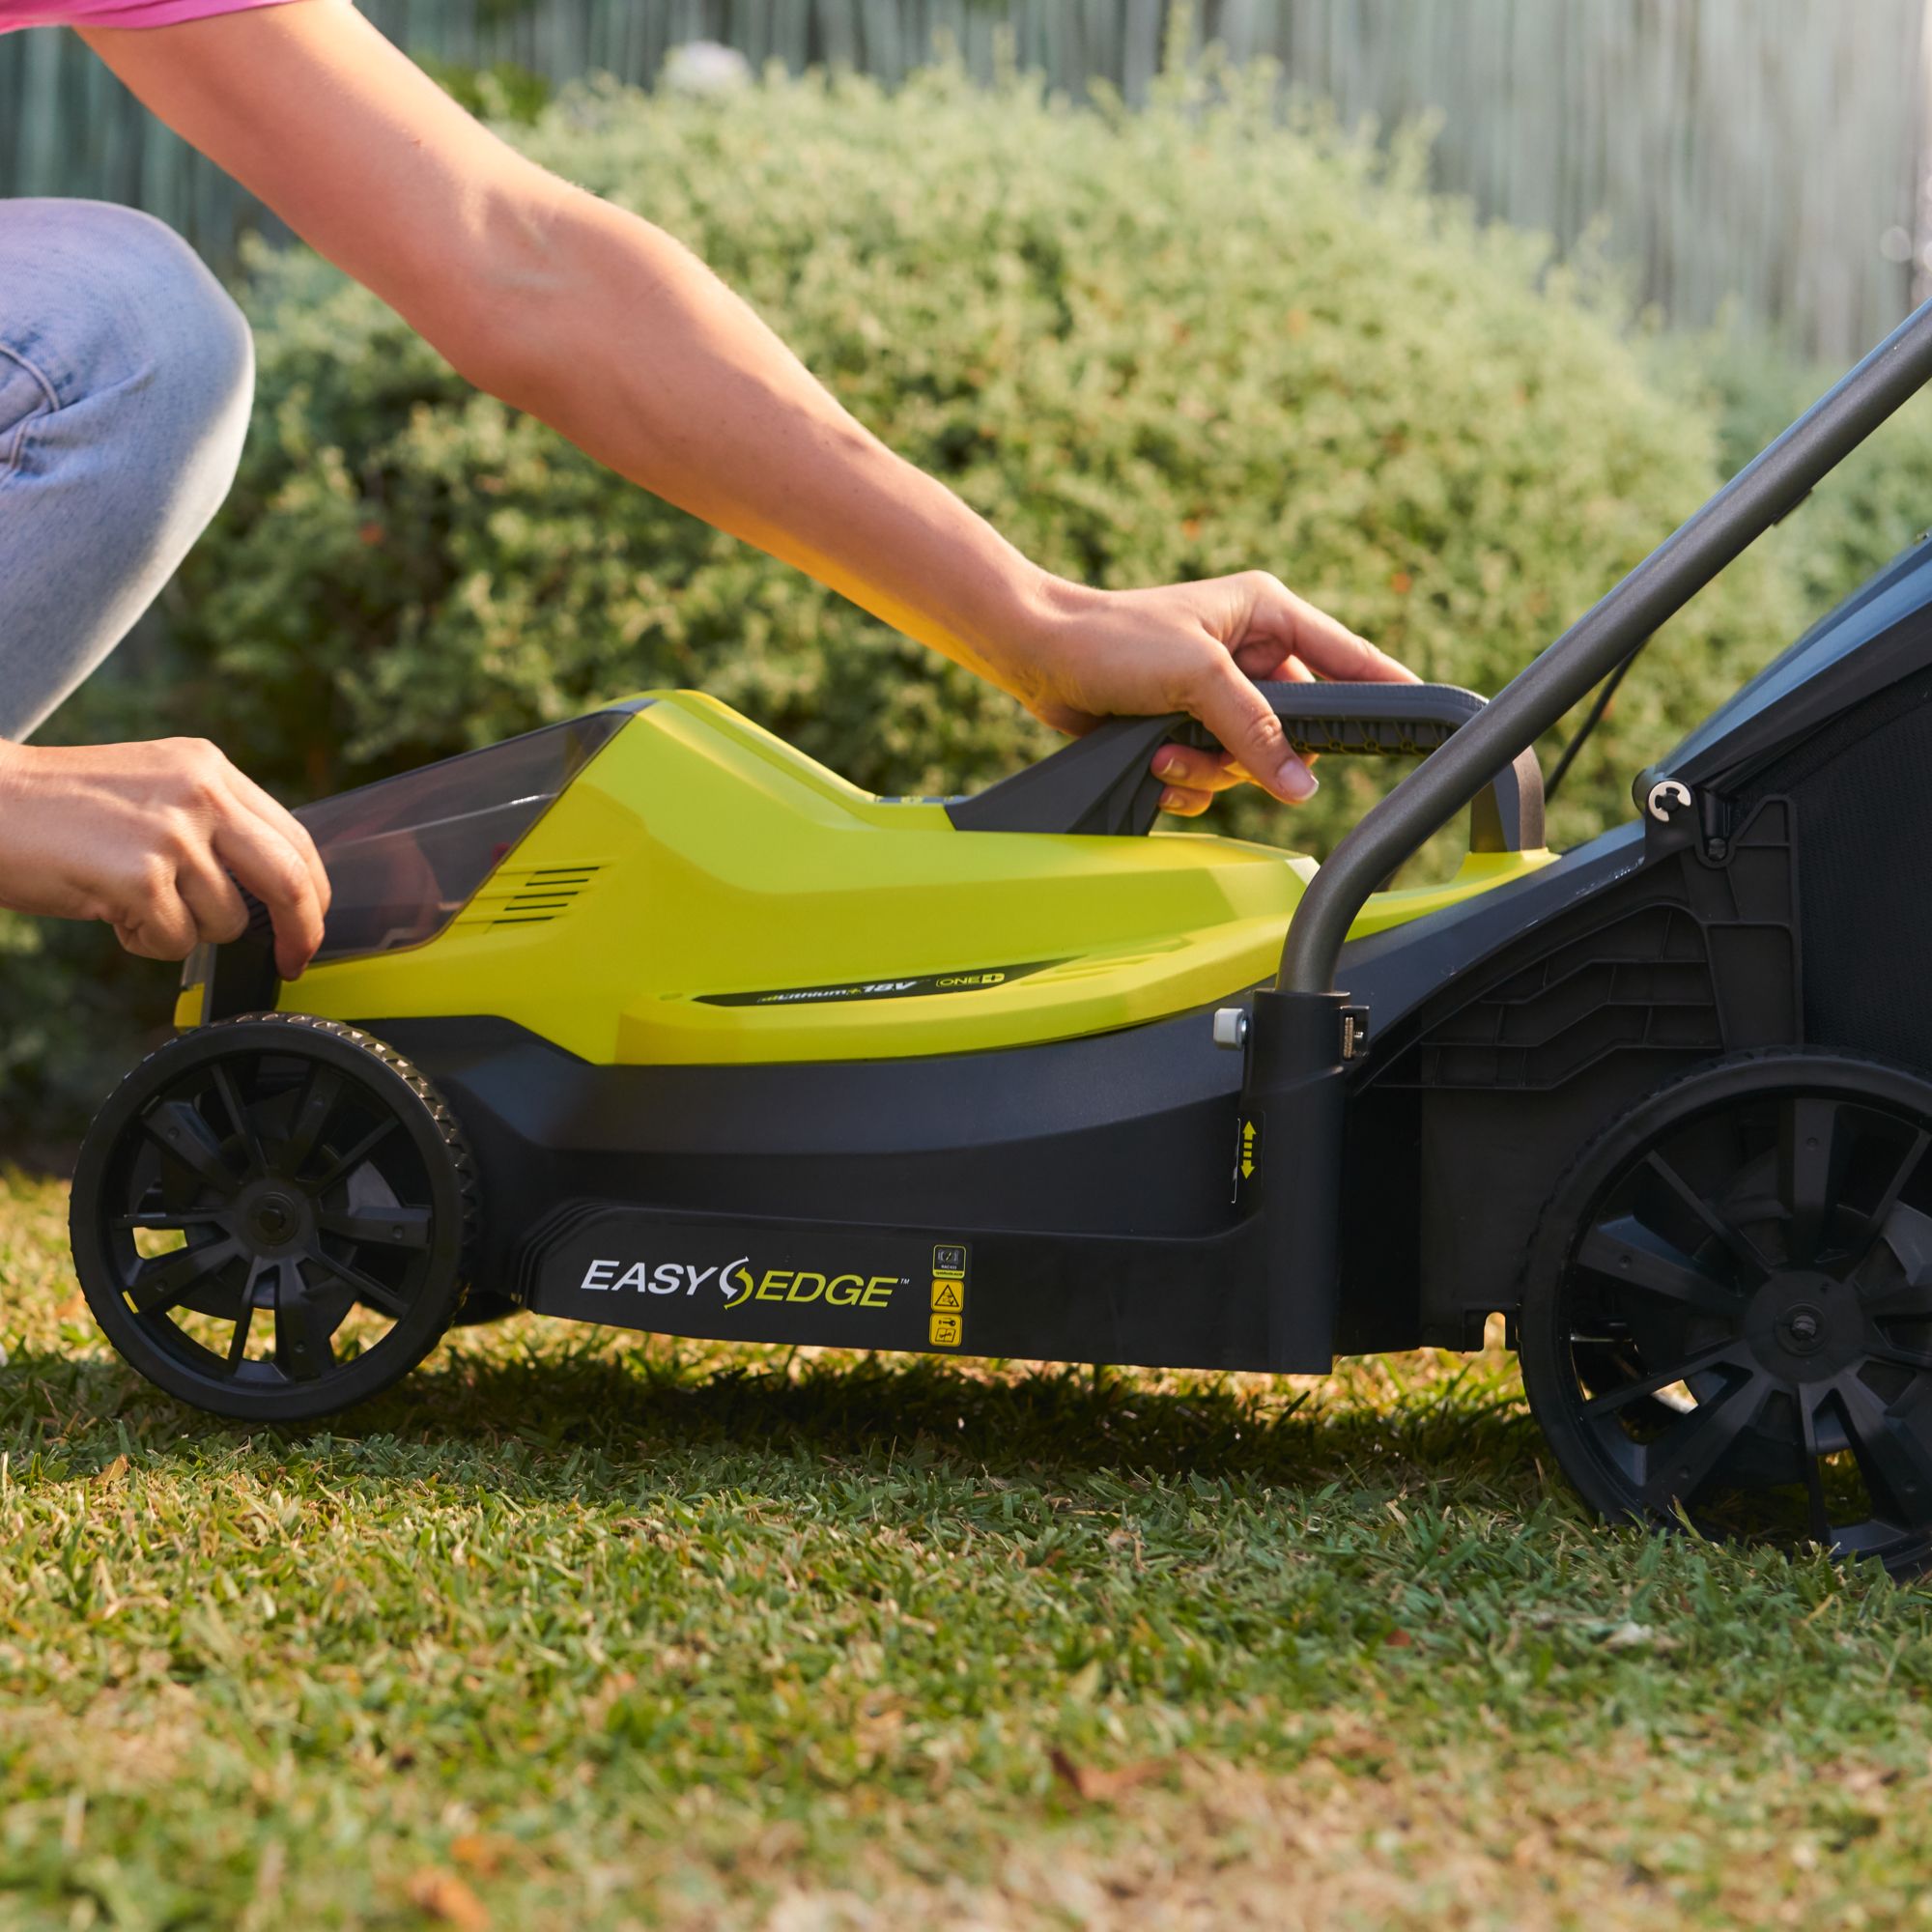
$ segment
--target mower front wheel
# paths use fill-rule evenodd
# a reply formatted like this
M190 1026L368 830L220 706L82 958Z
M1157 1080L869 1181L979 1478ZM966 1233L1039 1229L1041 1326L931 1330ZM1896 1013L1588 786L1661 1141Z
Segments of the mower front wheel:
M298 1423L342 1410L390 1386L428 1354L460 1309L474 1208L474 1169L455 1121L429 1084L400 1055L356 1028L297 1014L245 1015L200 1028L160 1047L128 1076L98 1116L82 1147L71 1198L71 1228L75 1265L88 1302L108 1339L132 1367L170 1394L213 1413L257 1422Z

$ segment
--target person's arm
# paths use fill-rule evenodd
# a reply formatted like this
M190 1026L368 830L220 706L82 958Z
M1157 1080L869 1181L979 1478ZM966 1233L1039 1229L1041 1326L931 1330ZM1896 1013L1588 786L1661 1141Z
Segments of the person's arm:
M844 411L753 312L671 237L537 168L479 125L343 0L301 1L162 28L89 32L87 42L159 117L240 180L323 253L388 301L469 379L554 426L587 452L643 487L786 560L1012 694L1047 722L1077 732L1100 715L1187 710L1206 723L1254 780L1290 802L1307 797L1315 782L1249 681L1256 677L1407 678L1401 667L1261 571L1193 584L1104 593L1038 570L944 486L893 454ZM1157 760L1173 810L1199 810L1230 777L1215 755L1172 748Z

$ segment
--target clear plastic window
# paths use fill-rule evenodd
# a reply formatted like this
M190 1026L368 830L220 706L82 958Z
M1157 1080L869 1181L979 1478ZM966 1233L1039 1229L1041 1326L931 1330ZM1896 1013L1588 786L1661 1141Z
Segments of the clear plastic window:
M551 726L307 806L296 813L315 839L331 882L332 898L318 962L420 944L442 930L582 767L634 714L617 708Z

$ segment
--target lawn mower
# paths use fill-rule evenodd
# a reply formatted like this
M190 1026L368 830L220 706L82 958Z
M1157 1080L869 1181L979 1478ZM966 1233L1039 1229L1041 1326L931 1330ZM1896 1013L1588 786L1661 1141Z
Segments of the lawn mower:
M698 1338L1236 1371L1326 1373L1338 1352L1479 1348L1498 1313L1556 1461L1587 1501L1611 1517L1783 1539L1914 1571L1932 1557L1932 1024L1918 888L1932 836L1932 547L1909 550L1635 780L1634 819L1559 857L1546 851L1536 739L1625 668L1651 633L1932 376L1932 304L1895 332L1489 703L1449 686L1270 685L1265 695L1303 753L1420 759L1322 864L1236 838L1156 831L1155 748L1195 729L1182 718L1116 720L970 798L873 797L704 696L653 693L305 809L335 888L323 951L298 985L279 985L262 929L188 962L173 1038L130 1073L91 1128L71 1194L74 1260L90 1304L115 1348L164 1391L222 1416L299 1424L392 1385L465 1314L513 1311ZM1468 855L1447 885L1381 891L1418 847L1469 807Z

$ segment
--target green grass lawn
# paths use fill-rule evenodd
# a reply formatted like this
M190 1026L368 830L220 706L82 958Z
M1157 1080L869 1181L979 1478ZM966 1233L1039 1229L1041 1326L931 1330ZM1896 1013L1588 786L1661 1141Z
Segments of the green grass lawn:
M1394 1357L1317 1382L992 1368L650 1342L520 1321L457 1337L397 1392L327 1434L283 1437L210 1425L144 1385L106 1354L66 1266L61 1187L0 1176L0 1925L740 1926L813 1932L850 1926L1932 1925L1932 1598L1872 1575L1603 1529L1586 1520L1548 1466L1506 1355Z

